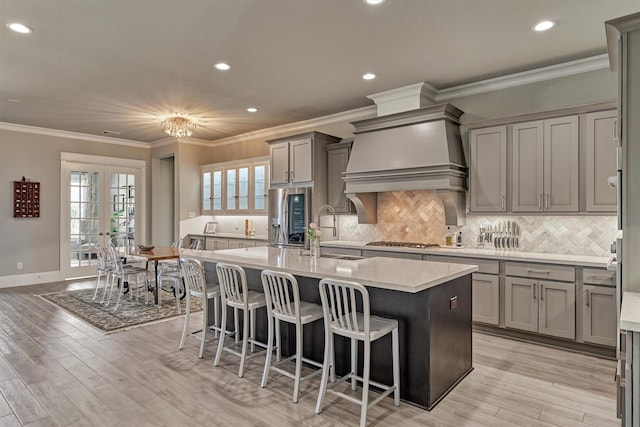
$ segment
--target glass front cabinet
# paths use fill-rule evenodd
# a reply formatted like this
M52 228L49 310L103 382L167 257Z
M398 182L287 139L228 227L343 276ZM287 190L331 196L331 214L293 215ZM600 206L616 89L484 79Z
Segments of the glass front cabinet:
M250 159L239 162L234 162L205 165L201 167L202 171L201 176L201 202L203 214L261 214L267 212L267 192L269 184L267 177L269 176L269 161L262 158L257 159Z

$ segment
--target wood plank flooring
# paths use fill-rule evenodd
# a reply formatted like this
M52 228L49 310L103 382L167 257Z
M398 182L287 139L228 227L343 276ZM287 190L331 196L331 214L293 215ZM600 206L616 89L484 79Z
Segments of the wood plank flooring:
M259 388L264 358L257 357L249 361L244 379L237 378L238 360L230 355L224 355L220 367L213 368L214 342L207 345L204 359L197 359L199 340L189 339L183 351L177 349L183 322L181 318L110 335L106 335L35 295L64 289L93 286L90 281L71 283L59 283L0 289L0 426L331 426L358 425L359 411L355 405L329 395L323 414L314 415L318 384L317 377L301 385L301 395L298 405L290 401L293 385L291 380L272 373L267 389ZM620 426L615 414L615 362L575 353L478 333L473 333L473 371L431 413L404 403L396 409L389 397L369 411L368 425L374 426Z

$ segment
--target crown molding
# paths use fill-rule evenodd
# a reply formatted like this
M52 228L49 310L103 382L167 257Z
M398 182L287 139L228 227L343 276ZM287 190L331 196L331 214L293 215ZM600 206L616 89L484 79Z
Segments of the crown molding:
M150 145L147 143L138 141L100 136L76 132L53 129L17 124L4 122L0 122L0 130L5 130L17 132L49 136L55 137L72 139L109 144L119 145L132 147L149 149Z
M597 70L609 69L609 61L608 54L602 54L596 56L526 71L481 81L439 90L435 98L437 102L442 102L462 97L474 95L548 80L571 76Z
M183 144L204 146L211 147L212 143L211 141L194 138L185 138L168 137L158 140L152 141L149 146L153 149L169 145L176 144Z
M315 130L319 127L325 126L337 123L344 123L368 118L375 117L376 113L376 105L368 106L307 120L273 127L213 141L209 144L216 147L235 143L254 141L258 139L263 140L271 139L289 134L295 134Z

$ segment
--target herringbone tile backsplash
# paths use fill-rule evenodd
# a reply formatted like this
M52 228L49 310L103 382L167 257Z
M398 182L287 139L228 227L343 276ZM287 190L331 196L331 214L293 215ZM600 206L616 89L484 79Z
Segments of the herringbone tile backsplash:
M608 256L610 245L617 235L615 216L591 215L587 216L495 215L467 215L465 226L452 227L452 231L462 231L463 245L473 248L492 247L488 245L482 246L477 240L481 224L492 224L496 226L500 223L508 220L516 222L520 227L520 251L601 256ZM339 238L343 240L362 241L386 240L391 241L434 243L444 245L446 230L442 203L437 197L435 191L402 191L378 193L378 224L358 224L356 215L343 215L339 217Z

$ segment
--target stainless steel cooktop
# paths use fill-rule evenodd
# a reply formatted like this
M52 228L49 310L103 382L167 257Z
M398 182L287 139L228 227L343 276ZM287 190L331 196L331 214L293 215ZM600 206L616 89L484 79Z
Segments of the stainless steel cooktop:
M421 249L435 247L439 247L439 245L434 243L424 243L406 242L384 241L374 241L366 244L366 246L373 246L396 247L419 248Z

